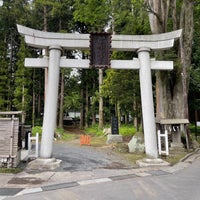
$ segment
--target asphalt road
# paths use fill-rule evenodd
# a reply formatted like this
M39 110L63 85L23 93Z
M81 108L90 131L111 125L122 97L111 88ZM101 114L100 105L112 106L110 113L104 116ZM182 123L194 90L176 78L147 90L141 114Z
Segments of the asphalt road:
M62 160L61 165L60 167L55 170L56 171L89 171L94 169L105 168L126 168L133 167L129 165L130 163L118 155L118 157L115 153L108 149L101 149L88 146L84 146L76 145L68 143L54 143L53 152L53 157Z
M8 200L20 200L24 199L35 200L95 200L148 200L189 200L200 200L200 158L198 158L190 165L186 168L179 171L173 174L160 174L152 176L141 177L135 176L131 176L125 179L121 179L117 178L110 181L105 179L100 182L94 182L88 183L82 182L78 185L66 188L50 190L37 193L14 197L6 198Z

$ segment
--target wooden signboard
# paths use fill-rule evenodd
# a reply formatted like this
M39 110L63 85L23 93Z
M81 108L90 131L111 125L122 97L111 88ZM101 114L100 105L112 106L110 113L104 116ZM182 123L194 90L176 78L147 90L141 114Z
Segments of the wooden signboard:
M111 52L111 34L109 33L91 33L90 36L90 53L91 51L90 60L90 67L93 68L110 68Z

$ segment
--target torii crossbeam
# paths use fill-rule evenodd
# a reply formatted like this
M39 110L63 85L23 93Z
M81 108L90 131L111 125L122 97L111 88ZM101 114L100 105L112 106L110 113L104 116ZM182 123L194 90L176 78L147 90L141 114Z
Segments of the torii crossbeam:
M38 48L49 48L49 57L39 58L25 58L25 67L48 67L48 83L45 104L43 124L43 129L40 154L40 158L51 158L52 154L54 130L56 122L56 115L58 91L59 75L59 67L84 68L89 68L89 60L68 59L61 56L61 49L68 49L89 50L89 34L56 33L39 31L19 25L17 25L19 33L25 37L25 42L30 46ZM178 30L172 32L153 35L138 35L134 36L130 35L112 35L112 50L123 51L137 51L138 55L138 59L128 60L111 60L111 68L116 69L138 69L140 76L140 83L142 107L143 121L145 145L145 151L147 156L153 158L157 158L158 156L157 142L154 109L152 90L151 69L158 70L173 70L173 61L157 61L150 59L150 50L162 50L171 48L174 44L174 40L179 38L181 36L182 30Z

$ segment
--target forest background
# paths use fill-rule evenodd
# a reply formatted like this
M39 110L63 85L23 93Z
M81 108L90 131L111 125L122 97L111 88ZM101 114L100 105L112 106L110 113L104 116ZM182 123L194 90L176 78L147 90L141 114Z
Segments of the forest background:
M41 57L48 54L46 49L37 49L26 46L23 39L17 32L16 24L20 24L35 29L51 32L74 33L86 33L107 31L113 34L140 35L162 33L179 29L183 29L183 33L181 39L176 42L173 49L166 51L152 53L151 57L161 60L170 60L174 61L174 70L170 71L152 71L152 78L155 102L155 113L157 118L187 118L192 122L199 121L200 98L200 0L87 0L4 0L3 5L0 9L0 111L7 111L19 110L25 112L22 116L22 122L33 126L42 125L43 113L45 94L45 87L47 83L48 69L24 68L24 61L25 57ZM106 124L110 122L112 116L118 116L119 120L119 124L133 124L138 130L141 126L142 120L140 94L139 75L137 70L89 69L61 69L60 76L58 107L58 127L63 128L63 121L69 113L74 113L75 120L78 121L81 128L86 128L91 125L98 123L99 128L103 128ZM89 58L91 52L78 50L71 51L63 50L62 55L68 58ZM134 52L118 52L112 51L112 59L131 60L138 55Z

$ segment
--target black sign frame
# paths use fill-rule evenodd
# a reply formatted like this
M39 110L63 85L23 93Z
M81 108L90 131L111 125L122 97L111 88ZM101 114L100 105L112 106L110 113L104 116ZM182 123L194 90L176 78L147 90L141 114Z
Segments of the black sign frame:
M90 36L90 68L110 68L111 66L111 40L112 36L111 33L108 33L105 32L101 33L91 33Z

